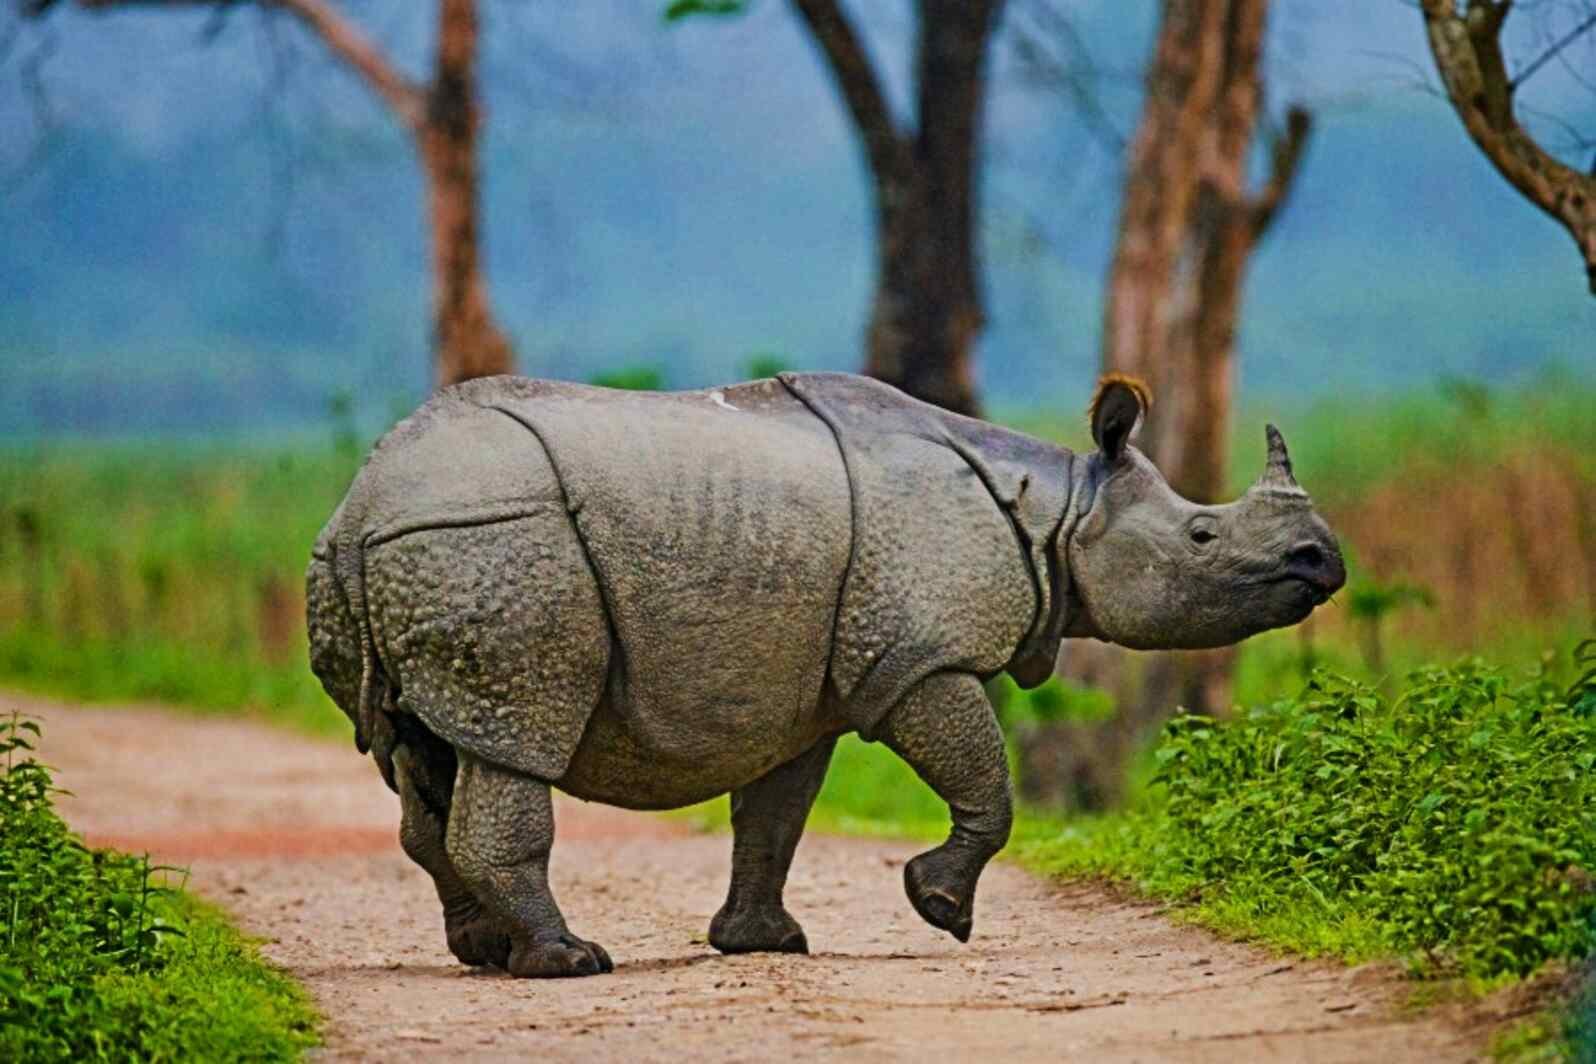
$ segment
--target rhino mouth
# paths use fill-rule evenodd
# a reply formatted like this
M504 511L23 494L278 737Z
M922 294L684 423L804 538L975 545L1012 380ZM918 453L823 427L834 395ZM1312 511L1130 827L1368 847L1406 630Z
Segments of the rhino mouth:
M1315 607L1327 603L1337 587L1320 578L1299 573L1285 573L1275 579L1274 583L1294 585L1302 589Z

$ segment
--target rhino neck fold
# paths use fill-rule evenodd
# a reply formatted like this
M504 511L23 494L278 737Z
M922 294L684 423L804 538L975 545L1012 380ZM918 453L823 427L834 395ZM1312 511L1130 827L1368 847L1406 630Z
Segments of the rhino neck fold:
M1029 688L1045 682L1053 673L1060 644L1074 618L1070 605L1072 591L1067 565L1063 563L1064 546L1079 517L1076 504L1080 498L1079 482L1086 464L1071 452L1068 457L1064 480L1065 500L1057 521L1046 538L1038 545L1027 544L1026 559L1038 587L1038 609L1031 628L1019 644L1006 669L1022 687Z
M1037 638L1052 610L1052 583L1048 565L1044 557L1046 538L1041 546L1035 542L1016 512L1016 500L1004 497L987 465L977 453L951 434L945 434L942 443L959 456L982 483L994 504L1009 524L1031 582L1033 597L1033 614L1027 633L1016 649L1014 660L1027 656L1027 650ZM1022 493L1030 482L1028 474L1021 486Z

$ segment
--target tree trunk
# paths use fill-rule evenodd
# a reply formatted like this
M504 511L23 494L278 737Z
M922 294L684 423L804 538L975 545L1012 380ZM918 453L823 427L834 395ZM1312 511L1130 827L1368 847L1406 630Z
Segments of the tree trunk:
M1248 262L1291 184L1309 128L1308 114L1295 110L1275 147L1272 174L1256 193L1247 188L1247 165L1256 132L1262 95L1260 66L1269 0L1166 0L1138 132L1132 142L1116 249L1109 275L1104 321L1103 369L1140 375L1153 387L1155 400L1137 442L1181 495L1200 503L1219 502L1224 491L1234 374L1234 340ZM1229 712L1234 649L1140 655L1106 647L1061 657L1061 672L1084 681L1083 667L1116 694L1117 712L1107 723L1073 728L1067 741L1091 763L1071 768L1075 781L1063 790L1084 800L1117 798L1128 760L1177 706L1212 716Z
M510 344L493 319L480 260L477 137L481 119L476 91L475 66L478 31L475 0L440 0L435 78L427 93L426 110L417 134L418 148L426 178L434 271L433 336L437 385L441 387L471 378L514 372L514 355Z
M1002 7L1002 0L920 0L916 53L916 125L912 135L898 130L865 49L833 0L792 0L826 58L853 119L870 166L877 221L877 287L867 333L864 372L927 401L961 413L979 415L971 351L984 323L975 223L979 147L985 98L988 44Z

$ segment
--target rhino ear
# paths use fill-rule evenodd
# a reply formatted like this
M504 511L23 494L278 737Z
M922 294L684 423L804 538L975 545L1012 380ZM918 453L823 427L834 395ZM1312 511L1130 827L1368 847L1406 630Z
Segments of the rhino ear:
M1151 405L1151 395L1146 385L1138 378L1118 373L1109 373L1100 379L1089 408L1089 414L1092 436L1104 457L1110 464L1117 463L1123 456L1129 438L1140 422L1145 412Z

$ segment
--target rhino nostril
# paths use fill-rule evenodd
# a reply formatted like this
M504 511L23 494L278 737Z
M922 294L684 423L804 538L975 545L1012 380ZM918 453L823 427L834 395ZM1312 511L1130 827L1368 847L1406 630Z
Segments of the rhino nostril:
M1287 562L1291 567L1317 571L1325 568L1327 561L1325 552L1319 545L1312 543L1305 543L1294 548L1287 556Z

